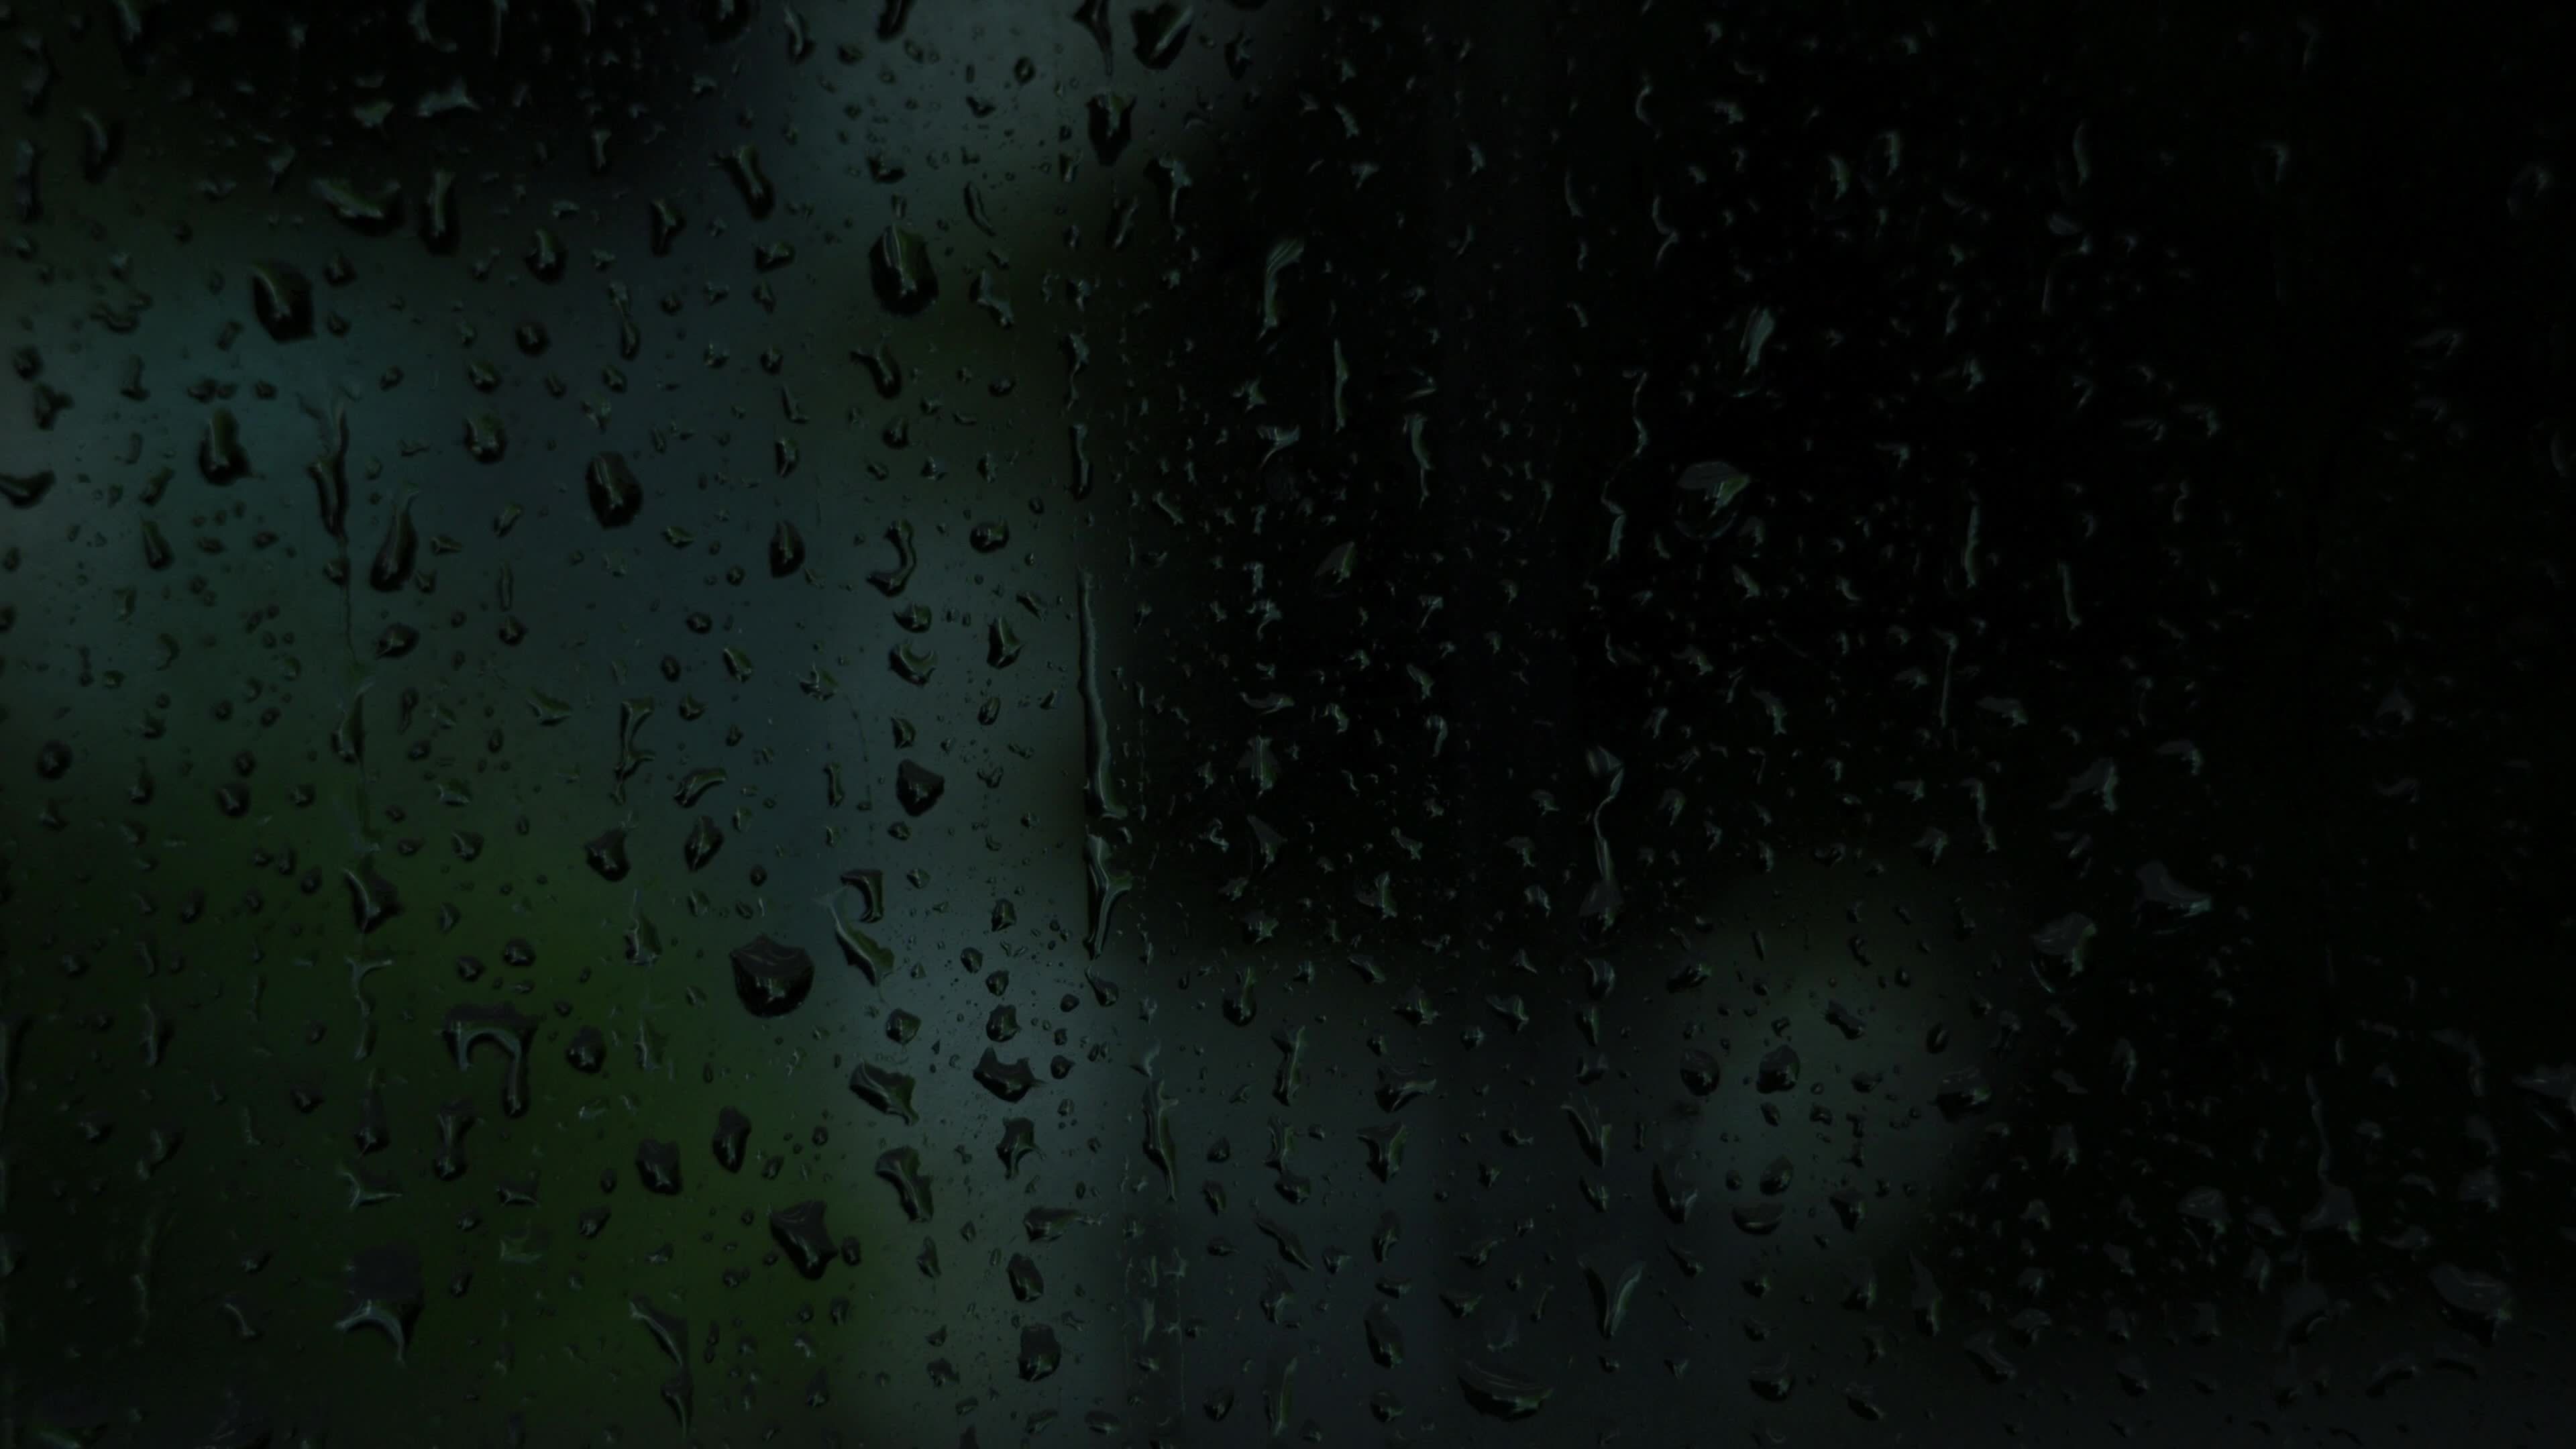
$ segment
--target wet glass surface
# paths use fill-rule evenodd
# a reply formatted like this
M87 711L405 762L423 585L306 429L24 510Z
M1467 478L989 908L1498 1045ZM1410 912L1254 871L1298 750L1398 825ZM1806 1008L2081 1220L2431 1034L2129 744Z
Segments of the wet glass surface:
M1933 6L702 1L248 5L0 4L20 85L0 123L9 401L0 401L0 1404L22 1445L1963 1444L2560 1443L2576 1265L2566 591L2576 439L2566 22L2538 9Z

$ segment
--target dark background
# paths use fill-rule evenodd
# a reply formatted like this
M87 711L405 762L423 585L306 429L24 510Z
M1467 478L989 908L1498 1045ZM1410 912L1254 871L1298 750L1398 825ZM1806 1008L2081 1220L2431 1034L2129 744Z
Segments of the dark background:
M0 471L53 483L0 518L6 1097L5 1391L20 1440L140 1443L1322 1442L2327 1442L2430 1428L2549 1443L2570 1269L2565 723L2570 251L2563 23L2535 7L1933 7L1197 6L1176 48L1134 7L619 6L18 6L7 320L20 411ZM816 984L784 1017L746 1012L728 959L758 936L806 951ZM766 1215L812 1199L856 1258L800 1279ZM498 1041L456 1058L456 1008L522 1012L528 1093L514 1115ZM937 280L926 309L889 306L876 251L892 225ZM645 504L608 529L584 494L597 452L626 458ZM263 327L260 276L311 286L313 336ZM917 1078L912 1121L850 1094L861 1062ZM319 183L403 189L384 226L337 218ZM349 430L344 538L315 503L338 412ZM835 946L835 911L897 961L873 982ZM974 1079L987 1045L1038 1079L1011 1104ZM1547 1394L1526 1419L1479 1414L1493 1374ZM753 1124L738 1174L708 1148L724 1107ZM241 437L241 477L200 463L220 411ZM1133 99L1124 149L1094 139L1099 93ZM645 1140L677 1146L680 1191L646 1191ZM918 817L896 789L903 760L945 780ZM879 1165L909 1147L931 1186L906 1200ZM738 188L725 158L749 143L776 197ZM632 864L611 881L586 859L618 827ZM994 1148L1017 1117L1036 1151L1007 1176ZM879 871L881 921L844 874Z

